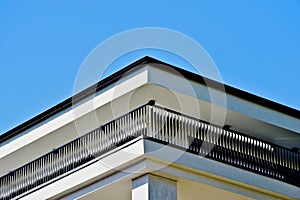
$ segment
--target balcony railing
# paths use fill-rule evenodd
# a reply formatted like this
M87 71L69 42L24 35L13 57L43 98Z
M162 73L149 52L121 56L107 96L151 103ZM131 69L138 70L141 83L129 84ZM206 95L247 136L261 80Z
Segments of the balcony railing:
M159 142L170 144L175 147L183 148L192 153L196 154L250 171L282 181L298 186L300 186L300 154L283 147L242 134L237 132L225 130L217 126L211 125L191 117L180 114L157 106L145 105L106 124L86 134L19 168L0 178L0 199L10 199L32 191L43 185L49 184L54 180L109 151L141 135L154 139Z

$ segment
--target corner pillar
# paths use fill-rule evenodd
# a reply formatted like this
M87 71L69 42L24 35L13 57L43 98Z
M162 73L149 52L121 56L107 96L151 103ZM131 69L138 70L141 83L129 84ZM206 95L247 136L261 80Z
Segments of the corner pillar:
M132 200L177 200L177 185L176 181L150 174L147 174L132 180Z

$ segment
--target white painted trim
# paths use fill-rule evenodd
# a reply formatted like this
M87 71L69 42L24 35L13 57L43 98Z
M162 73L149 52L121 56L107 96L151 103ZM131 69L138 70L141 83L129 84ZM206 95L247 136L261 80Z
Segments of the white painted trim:
M189 80L181 80L182 78L177 75L171 74L163 70L161 70L149 64L131 74L125 75L121 81L112 87L111 85L109 89L104 89L102 93L98 92L94 98L90 99L74 108L74 109L62 114L46 123L1 147L0 148L0 158L4 157L40 138L69 123L89 113L107 103L139 87L149 83L168 88L175 92L178 92L185 95L194 95L193 92L192 87L197 87L196 95L199 100L205 102L209 102L209 97L197 94L205 90L205 86ZM261 106L227 94L227 109L231 110L264 122L293 131L300 133L300 120L294 118ZM222 96L222 92L212 89L216 93ZM187 91L186 86L189 88Z
M230 191L231 192L257 199L276 199L284 196L294 198L300 197L300 191L298 187L263 176L225 164L208 159L168 146L144 139L141 139L130 145L119 148L123 150L116 151L100 160L54 182L23 197L23 199L33 199L60 198L65 195L65 199L73 199L88 195L94 191L120 180L126 179L131 180L146 173L151 173L169 177L174 180L186 179ZM173 158L169 155L176 155Z
M142 168L145 165L138 165L131 168L127 168L128 171L123 171L119 173L122 173L115 176L111 175L119 171L121 166L127 166L134 163L138 162L138 160L142 160L142 156L144 151L143 140L140 140L136 142L105 157L100 160L73 173L58 180L27 195L20 199L47 199L52 198L58 195L64 194L68 191L72 191L79 186L83 187L85 185L89 184L93 180L102 179L103 181L96 187L102 187L103 184L108 184L122 177L129 175ZM79 190L71 195L72 197L88 193L94 190L94 186L86 188L83 192ZM104 177L109 177L108 179L103 179Z
M16 139L5 145L0 148L0 159L4 157L42 137L43 137L61 127L89 113L107 103L147 83L148 81L148 71L146 67L144 67L130 75L129 78L125 77L118 83L113 87L99 94L93 98L79 105L73 109L67 112L60 115L48 122ZM119 91L116 94L115 90Z
M211 88L210 87L210 92L216 96L221 96L226 95L226 108L233 111L267 123L292 131L296 132L300 134L300 120L296 118L262 106L238 97L224 93L225 91L221 91ZM180 74L173 69L169 69L177 74L172 74L164 70L159 69L159 65L155 64L148 64L151 69L149 72L149 83L151 83L164 86L177 92L184 94L188 96L196 97L200 100L207 102L211 102L211 97L206 95L207 93L207 87L203 85L185 78ZM216 100L214 103L218 106L224 106L221 101L220 105ZM193 88L197 88L198 89L194 91Z
M147 158L153 160L162 162L160 164L156 164L149 166L150 170L163 172L181 177L182 176L191 180L198 181L202 183L221 188L244 195L249 196L248 192L243 193L240 187L236 188L230 181L241 183L250 187L246 190L253 190L251 187L257 190L261 190L270 191L278 194L295 198L300 198L300 191L298 187L264 176L245 170L196 155L165 145L160 144L149 140L144 140L145 154ZM173 170L169 170L168 168L173 165L189 169L192 171L183 170L183 173L179 173L179 169ZM213 176L227 179L229 182L226 184L208 177ZM201 177L201 181L196 179L191 171L197 172L207 177L205 178ZM191 173L193 175L186 176Z

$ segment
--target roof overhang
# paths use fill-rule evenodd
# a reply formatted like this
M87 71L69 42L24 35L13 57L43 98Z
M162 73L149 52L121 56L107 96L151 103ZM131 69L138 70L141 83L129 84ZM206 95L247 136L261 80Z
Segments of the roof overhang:
M226 125L237 131L289 148L300 147L300 112L291 108L273 102L217 82L153 59L146 57L119 71L71 98L57 105L34 118L0 136L1 141L0 156L3 162L0 174L5 174L10 170L36 158L72 140L80 135L84 134L149 101L154 100L159 105L190 116L221 126ZM225 99L226 105L211 99L211 94ZM25 156L23 152L28 152Z

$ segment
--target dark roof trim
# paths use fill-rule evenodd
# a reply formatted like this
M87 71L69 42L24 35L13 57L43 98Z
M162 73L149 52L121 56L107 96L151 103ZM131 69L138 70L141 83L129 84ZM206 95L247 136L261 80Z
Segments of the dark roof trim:
M152 63L161 64L165 65L174 69L186 78L205 85L208 83L209 86L216 89L225 88L226 93L230 94L260 105L267 108L298 118L300 118L300 111L275 102L255 95L238 89L201 76L193 73L174 66L151 57L145 56L113 74L106 78L93 85L58 104L25 122L10 130L0 136L0 143L1 143L14 137L26 130L27 130L53 116L70 107L75 103L79 102L88 97L94 94L98 91L116 82L123 76L125 72L134 71L138 69L144 65L142 64Z

